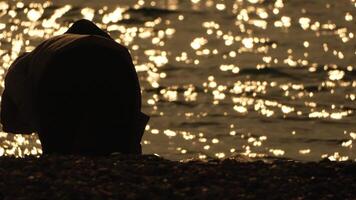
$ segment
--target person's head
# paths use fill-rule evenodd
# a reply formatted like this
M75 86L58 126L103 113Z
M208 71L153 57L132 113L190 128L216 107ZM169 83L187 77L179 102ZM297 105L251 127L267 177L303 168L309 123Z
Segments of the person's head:
M84 19L82 19L73 23L71 27L64 33L66 34L70 34L89 35L94 35L104 37L108 39L112 39L109 34L105 32L98 27L92 22L88 20Z

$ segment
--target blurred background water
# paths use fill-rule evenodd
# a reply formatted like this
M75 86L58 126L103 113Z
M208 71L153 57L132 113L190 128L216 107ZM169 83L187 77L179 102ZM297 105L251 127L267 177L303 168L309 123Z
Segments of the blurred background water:
M131 52L141 83L143 98L143 111L152 116L142 141L143 153L154 153L169 159L218 158L241 155L253 158L268 157L285 157L298 160L319 160L323 158L334 160L356 160L356 152L353 147L356 137L356 22L356 0L350 0L186 0L103 0L99 1L85 0L25 1L0 1L0 71L2 86L7 69L16 57L23 52L33 50L41 41L54 35L62 34L74 21L83 18L92 20L100 27L108 31L116 41L128 47ZM21 156L41 153L40 144L36 134L25 136L0 132L0 156L11 155Z

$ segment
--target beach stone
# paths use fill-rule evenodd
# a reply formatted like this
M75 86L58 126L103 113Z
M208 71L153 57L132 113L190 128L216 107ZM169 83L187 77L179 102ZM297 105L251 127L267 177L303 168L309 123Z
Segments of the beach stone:
M7 199L132 199L241 199L321 199L355 199L356 177L350 174L356 165L354 162L340 163L301 163L279 162L270 164L258 162L249 163L230 161L213 161L214 165L207 162L190 162L184 163L156 158L152 160L149 156L133 157L128 156L116 157L112 156L94 157L62 156L45 156L40 159L36 158L14 159L0 158L0 166L5 172L0 175L0 192ZM324 171L321 173L307 173L307 171ZM112 164L119 161L119 165ZM160 169L166 173L159 173ZM272 165L276 166L271 169Z

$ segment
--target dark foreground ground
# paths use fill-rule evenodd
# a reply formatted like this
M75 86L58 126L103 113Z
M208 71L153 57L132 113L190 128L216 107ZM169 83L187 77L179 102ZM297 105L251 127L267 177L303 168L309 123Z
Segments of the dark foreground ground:
M251 162L244 162L233 160L211 160L207 162L193 161L184 163L171 161L154 156L131 156L116 155L104 157L60 156L45 156L38 158L15 159L11 158L0 158L0 199L81 199L85 200L94 199L235 199L356 199L356 162L336 162L322 161L318 163L300 163L281 160L268 164L261 161Z

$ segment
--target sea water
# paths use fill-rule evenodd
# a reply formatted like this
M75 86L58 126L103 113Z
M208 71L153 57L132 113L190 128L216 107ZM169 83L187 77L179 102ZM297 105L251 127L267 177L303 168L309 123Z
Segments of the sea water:
M15 58L23 52L33 50L42 40L63 33L77 19L85 18L93 21L101 28L107 30L116 41L128 47L132 55L139 77L142 90L143 111L151 116L142 141L143 153L153 153L174 160L197 158L222 158L240 155L252 158L281 157L305 161L326 158L339 161L356 159L356 152L353 147L356 137L356 0L164 0L113 1L73 0L43 1L0 1L0 71L2 86L6 71ZM0 132L0 155L41 155L40 143L36 134L25 136Z

